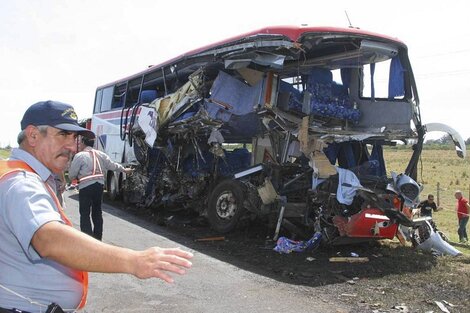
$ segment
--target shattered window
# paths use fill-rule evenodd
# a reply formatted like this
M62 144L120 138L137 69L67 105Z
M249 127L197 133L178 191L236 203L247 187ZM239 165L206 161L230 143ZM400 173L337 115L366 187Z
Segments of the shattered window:
M369 64L363 66L363 88L362 92L361 97L366 98L370 98L387 99L389 95L389 79L390 73L391 59L381 62L375 64L375 69L373 69L373 66ZM398 97L394 97L394 99L403 99L403 95ZM373 75L371 75L371 70L372 72Z
M295 92L303 92L302 79L300 76L297 76L293 77L283 78L281 81L283 82L280 84L284 85L280 88L283 89L283 87L289 86L289 89L290 87L293 92L295 88ZM285 89L284 87L284 91L286 91Z
M339 69L335 69L337 70L331 70L332 75L333 79L333 81L337 83L339 85L343 85L342 79L341 76L341 70Z

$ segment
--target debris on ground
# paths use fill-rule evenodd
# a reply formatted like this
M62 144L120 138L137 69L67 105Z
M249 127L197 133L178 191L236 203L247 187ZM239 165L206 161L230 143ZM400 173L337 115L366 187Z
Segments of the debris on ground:
M450 312L442 302L438 301L434 301L441 311L445 313L450 313Z
M410 312L442 313L434 301L441 301L451 313L463 312L470 307L470 288L468 284L470 280L470 256L453 257L447 256L436 258L429 254L405 247L395 240L384 240L376 243L330 246L322 246L315 250L298 253L273 255L273 248L277 242L272 240L272 230L255 220L250 228L241 228L236 232L225 235L225 241L219 241L206 244L195 242L195 238L206 238L216 236L213 231L204 226L192 223L188 225L174 224L165 226L164 230L174 234L183 235L187 240L183 242L190 248L213 256L220 260L247 271L256 273L273 279L273 283L294 284L306 292L307 297L316 292L334 296L340 303L352 308L349 312L400 313L398 309L392 306L406 305ZM370 261L361 263L337 262L328 261L330 257L348 257L354 260L359 259L351 257L352 251L362 257L368 257ZM152 216L139 212L135 214L145 216L145 221L152 220ZM360 279L353 285L348 284L356 277ZM286 236L290 233L280 232L281 236ZM312 262L308 261L311 257L316 259ZM459 304L454 307L447 303Z
M331 262L341 262L356 263L360 263L369 262L369 258L367 257L330 257L329 260Z
M443 300L441 301L446 305L450 307L455 307L455 305L451 303L447 302L449 301Z
M322 235L319 231L313 235L313 237L307 241L300 241L292 240L288 238L284 237L280 237L277 241L274 251L281 253L287 254L293 252L302 252L308 249L314 249L318 247L320 243Z
M225 241L225 237L223 236L218 236L214 237L210 237L200 238L195 239L196 242L200 242L215 241Z
M398 306L394 306L393 309L397 310L398 312L407 313L411 311L409 309L408 306L404 305L396 305Z

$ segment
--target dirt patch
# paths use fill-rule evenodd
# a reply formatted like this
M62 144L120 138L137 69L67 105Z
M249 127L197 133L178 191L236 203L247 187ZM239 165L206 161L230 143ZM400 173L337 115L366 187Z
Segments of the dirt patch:
M185 216L171 215L157 219L155 215L139 212L138 214L161 225L165 225L168 231L184 236L188 247L212 256L246 270L303 288L310 297L317 289L319 294L327 294L346 304L352 308L350 312L442 312L435 301L441 302L450 312L470 312L470 256L450 257L436 257L430 253L417 251L409 246L403 246L397 241L386 240L372 243L337 246L322 246L312 251L305 251L300 253L280 254L273 250L276 244L272 239L273 231L256 222L251 223L242 229L224 236L213 232L203 219ZM365 262L331 262L331 257L348 259L357 257L367 259Z

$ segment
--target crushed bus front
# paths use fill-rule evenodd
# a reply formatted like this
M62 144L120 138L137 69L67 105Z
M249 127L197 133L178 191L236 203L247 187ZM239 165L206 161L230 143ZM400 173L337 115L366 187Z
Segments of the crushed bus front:
M115 193L121 193L125 201L157 210L192 210L207 217L212 227L222 233L231 231L243 220L255 216L264 220L279 232L279 227L306 238L319 231L328 243L342 243L372 239L393 238L399 230L398 225L414 227L414 223L406 212L417 204L422 186L416 182L418 161L426 132L436 129L435 123L426 128L421 121L417 91L405 44L397 39L360 30L323 27L270 27L239 36L193 51L129 77L98 88L92 126L98 137L98 146L123 163L136 164L137 172L126 179L109 174L108 182ZM407 143L414 151L401 173L388 175L382 148ZM463 140L450 128L444 125L444 129L452 134L459 154L463 157L466 150Z

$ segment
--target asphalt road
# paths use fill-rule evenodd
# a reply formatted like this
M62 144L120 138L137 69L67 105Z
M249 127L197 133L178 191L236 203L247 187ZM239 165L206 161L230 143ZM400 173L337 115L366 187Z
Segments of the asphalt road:
M170 233L163 228L148 222L126 212L103 203L104 232L102 241L111 244L136 249L144 249L151 246L170 247L180 247L194 252L193 266L186 275L177 277L172 285L156 279L140 280L130 275L114 274L90 273L88 304L82 312L90 313L101 312L170 312L174 313L219 312L249 313L274 312L350 312L347 308L337 303L327 294L321 294L321 289L283 283L239 268L204 254L204 251L196 251L186 247L188 239ZM76 228L79 228L78 194L75 190L65 192L66 212Z

